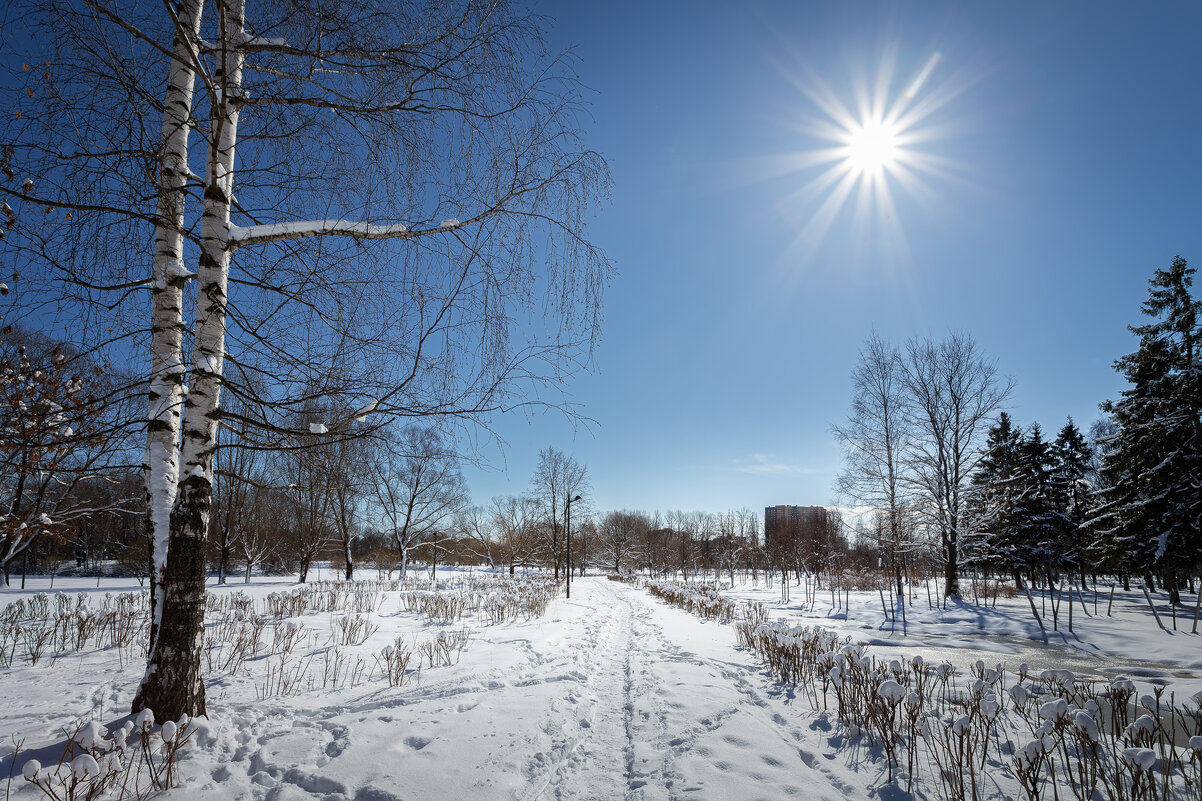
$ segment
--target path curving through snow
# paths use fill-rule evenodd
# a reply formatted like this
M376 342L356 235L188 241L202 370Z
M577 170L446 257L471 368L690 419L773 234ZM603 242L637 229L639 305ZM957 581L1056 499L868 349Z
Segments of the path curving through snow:
M732 627L700 620L637 589L600 578L574 580L572 600L557 599L544 619L477 629L458 666L426 672L420 684L393 690L376 686L343 694L320 693L262 701L230 698L210 704L219 730L215 763L194 762L187 798L246 798L270 801L394 801L398 799L758 799L837 799L856 793L845 781L849 765L813 748L827 736L804 700L794 702L762 674L749 655L736 650Z

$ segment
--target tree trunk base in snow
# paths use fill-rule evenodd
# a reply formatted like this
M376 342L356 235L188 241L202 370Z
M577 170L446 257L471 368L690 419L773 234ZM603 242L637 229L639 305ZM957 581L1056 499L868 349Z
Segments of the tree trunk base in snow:
M191 717L206 715L205 690L201 672L201 655L205 606L205 550L204 526L198 509L187 510L188 497L182 492L179 507L184 507L183 514L178 510L172 517L172 530L185 530L190 536L173 536L168 553L165 590L158 636L153 644L146 675L132 705L132 712L151 709L157 723L179 719L184 713Z

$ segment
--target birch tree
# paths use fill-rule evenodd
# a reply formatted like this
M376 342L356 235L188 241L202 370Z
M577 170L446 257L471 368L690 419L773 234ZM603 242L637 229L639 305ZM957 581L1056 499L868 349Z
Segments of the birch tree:
M471 421L527 403L568 407L555 389L587 360L597 334L609 262L586 237L585 218L608 184L604 161L579 143L579 88L568 57L548 51L541 40L543 21L499 3L400 5L372 1L341 7L257 4L247 11L241 0L108 3L85 0L29 2L30 69L6 99L13 169L38 177L29 196L47 212L45 223L25 227L8 242L29 267L75 301L94 301L78 319L103 322L113 347L143 360L148 401L147 488L156 564L155 618L172 629L154 633L147 677L134 705L153 708L159 720L204 712L199 660L205 547L223 392L241 396L259 433L255 448L290 441L289 422L319 388L333 416L322 424L333 436L360 416L428 416Z
M178 477L178 440L185 371L183 363L185 260L185 203L191 176L188 154L202 0L182 0L168 4L169 15L149 4L122 8L123 19L113 7L85 2L20 2L13 12L31 32L27 46L17 45L22 70L8 86L5 108L13 113L4 126L12 169L24 173L21 197L39 208L5 244L26 280L32 305L90 302L95 305L74 306L55 335L71 339L83 349L129 348L128 334L148 334L149 372L145 465L154 580L151 586L151 639L157 634L170 509ZM148 290L154 311L130 327L133 307L145 314L145 306L130 299L135 286ZM148 231L154 245L141 254ZM14 195L17 188L0 186L0 192Z
M155 539L155 620L172 622L166 641L155 628L147 681L135 705L153 707L159 719L204 711L199 656L203 555L212 495L216 432L226 419L220 393L235 393L248 402L263 450L292 437L287 424L319 385L334 415L324 425L334 434L363 414L474 420L524 404L561 405L554 388L586 361L600 325L600 300L609 264L585 235L584 216L608 183L605 162L578 143L579 92L570 59L542 46L542 20L513 10L505 2L400 6L378 1L337 8L259 4L247 10L241 0L136 2L119 6L85 0L46 0L22 8L32 29L26 68L5 98L12 170L36 178L27 193L21 178L0 187L10 197L24 193L46 213L4 243L23 264L23 275L45 279L49 302L89 302L74 319L90 332L105 331L103 343L142 363L148 407L147 464L149 523ZM314 382L345 354L337 379Z
M191 172L189 165L189 142L203 0L181 0L173 11L174 26L166 87L164 94L156 192L157 198L154 228L154 255L151 286L150 360L145 468L146 473L148 525L152 547L151 603L151 653L161 625L170 532L170 512L174 504L179 480L178 444L181 427L185 372L183 344L186 327L183 308L185 283L191 274L184 262L186 194Z

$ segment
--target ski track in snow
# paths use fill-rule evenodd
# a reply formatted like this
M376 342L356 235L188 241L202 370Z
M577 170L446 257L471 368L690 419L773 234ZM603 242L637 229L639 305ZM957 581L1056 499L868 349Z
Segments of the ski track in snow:
M559 799L837 799L856 792L839 777L851 769L825 745L824 722L801 700L796 707L733 643L733 628L698 619L633 588L595 577L573 582L574 599L557 599L545 619L476 630L459 666L423 671L421 683L391 690L377 686L315 703L314 697L210 702L218 732L217 753L188 767L199 770L178 793L189 798L241 798L268 801L395 801L418 798ZM858 766L875 774L876 765Z

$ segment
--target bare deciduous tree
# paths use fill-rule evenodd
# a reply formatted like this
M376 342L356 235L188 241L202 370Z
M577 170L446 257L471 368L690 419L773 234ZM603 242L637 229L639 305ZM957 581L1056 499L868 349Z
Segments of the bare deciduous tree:
M211 521L210 539L217 549L218 573L218 584L225 584L236 542L240 539L250 507L254 500L254 486L247 480L254 476L258 453L251 450L234 447L231 441L236 435L232 430L221 431L221 446L215 459L214 480L214 515Z
M85 491L89 482L123 488L128 462L122 459L124 446L128 444L128 411L110 397L112 382L104 369L46 339L6 327L0 334L0 570L7 586L12 561L25 554L40 535L62 538L89 516L102 512L119 512L130 509L132 499L121 492Z
M526 565L534 558L538 537L539 504L532 498L523 496L507 496L492 498L489 509L497 533L501 559L509 565L509 571L512 576L515 572L515 566L519 561Z
M573 518L572 522L574 535L573 552L573 558L572 563L579 576L584 577L586 573L590 551L590 542L595 548L598 535L597 525L591 513L586 511L579 519Z
M599 528L600 541L597 549L600 557L619 575L636 567L641 557L640 549L646 538L646 533L650 527L650 522L646 514L640 512L624 511L611 511L602 518Z
M530 483L530 495L539 505L541 519L539 529L542 536L541 545L547 561L553 568L555 577L558 581L566 549L563 522L567 501L577 495L587 494L589 487L587 467L578 463L575 459L553 448L548 447L540 451L538 462Z
M719 535L715 543L716 568L725 571L729 582L733 585L735 570L739 567L750 545L750 541L745 532L745 516L750 510L745 509L737 511L733 510L718 516Z
M502 559L503 549L497 530L496 520L485 507L474 505L460 511L456 518L454 527L464 549L475 558L485 560L491 570L495 570Z
M444 436L431 427L411 425L401 430L394 440L385 440L371 465L370 479L380 517L379 528L389 535L400 558L400 576L404 578L412 551L431 540L441 527L447 526L468 503L468 494L456 454Z
M900 353L873 332L861 349L858 362L852 373L852 406L846 423L832 428L844 451L844 467L837 480L837 492L854 506L869 508L870 512L859 517L868 519L872 525L860 527L859 533L874 538L893 575L898 596L903 594L902 566L904 555L918 545L908 536L913 529L905 524L904 513L909 485L903 476L904 461L912 443L911 419L906 412L906 390Z
M358 523L366 491L364 484L369 480L366 465L370 459L370 450L379 446L378 442L365 436L354 436L353 427L318 448L318 452L324 463L323 467L327 477L327 488L331 501L330 513L334 531L339 543L344 566L344 580L351 581L354 576L354 564L353 543L358 531Z
M333 502L325 460L319 446L320 433L297 434L293 449L277 454L278 474L284 486L284 493L289 502L290 518L284 543L289 555L299 560L300 583L306 583L309 570L315 560L333 541L334 530L331 512Z
M945 577L945 595L959 597L959 543L965 515L965 492L972 472L982 457L982 444L989 422L1011 393L1012 382L998 374L995 362L983 356L972 337L956 333L939 342L928 339L910 339L901 358L901 377L905 391L907 423L913 435L905 460L907 481L922 495L917 509L933 529L939 532Z

